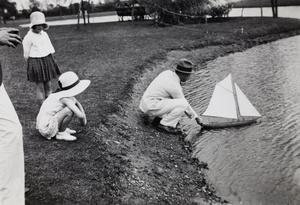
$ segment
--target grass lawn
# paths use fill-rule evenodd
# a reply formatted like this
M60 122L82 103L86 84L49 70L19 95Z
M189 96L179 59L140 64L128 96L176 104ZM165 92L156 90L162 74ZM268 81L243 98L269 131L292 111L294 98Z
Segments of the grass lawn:
M47 32L56 50L54 57L63 72L71 70L77 73L81 79L90 79L92 83L88 89L77 97L86 110L88 125L81 128L76 121L70 127L79 131L76 142L49 141L42 138L35 129L35 119L39 109L35 98L35 85L27 81L25 64L21 45L15 49L4 47L0 48L0 59L3 69L5 87L13 102L23 126L26 176L26 187L30 187L30 192L26 194L26 205L38 205L137 204L196 204L203 201L223 202L206 182L200 172L205 165L194 161L181 137L176 137L157 132L145 122L139 121L139 116L129 117L138 113L138 105L130 107L132 96L141 96L141 92L133 94L133 86L141 80L144 72L155 69L156 63L165 61L169 51L176 50L188 51L215 47L200 55L195 63L199 66L206 61L230 53L244 50L253 46L300 33L300 20L292 19L254 18L230 18L225 21L171 27L158 28L150 21L91 24L76 30L76 25L64 26L51 26ZM23 38L28 28L19 28ZM57 89L57 82L53 80L53 89ZM241 34L241 26L245 30Z

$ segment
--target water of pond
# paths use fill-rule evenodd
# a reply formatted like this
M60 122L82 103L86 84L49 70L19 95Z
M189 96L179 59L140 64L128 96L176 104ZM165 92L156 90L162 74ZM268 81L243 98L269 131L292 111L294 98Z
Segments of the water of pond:
M261 16L261 8L243 8L245 9L239 8L234 8L230 11L229 16L232 17L237 17L241 16L248 17L254 17ZM284 7L278 7L278 15L279 17L294 18L300 18L300 14L299 9L300 11L300 6L288 6ZM272 17L272 11L271 7L263 7L262 11L264 17Z
M300 35L271 43L255 47L244 52L232 54L228 56L218 58L208 63L204 69L196 73L191 80L192 86L185 85L185 93L189 93L187 97L197 112L202 113L206 107L216 83L232 73L234 79L245 94L262 115L260 122L252 125L238 128L230 128L215 130L209 130L201 132L195 124L187 123L185 128L190 136L197 140L194 146L193 156L200 160L208 163L209 168L206 172L208 180L216 189L219 195L235 204L273 204L300 204Z

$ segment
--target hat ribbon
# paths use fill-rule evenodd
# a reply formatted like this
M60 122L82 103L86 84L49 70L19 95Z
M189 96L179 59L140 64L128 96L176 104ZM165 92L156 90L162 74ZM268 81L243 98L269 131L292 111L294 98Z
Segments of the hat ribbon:
M80 80L78 78L77 81L70 85L66 87L62 87L62 85L60 81L58 82L60 87L62 91L65 90L66 90L70 89L74 87L78 84L79 84Z
M178 65L177 66L177 70L184 73L192 73L192 68L182 67L184 66Z

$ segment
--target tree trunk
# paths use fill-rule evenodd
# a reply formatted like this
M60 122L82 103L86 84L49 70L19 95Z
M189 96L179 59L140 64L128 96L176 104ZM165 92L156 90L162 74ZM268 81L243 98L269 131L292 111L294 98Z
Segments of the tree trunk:
M271 4L273 16L273 18L277 18L278 16L278 4L277 0L271 0Z
M131 14L132 20L131 18L132 22L135 20L135 10L134 5L133 3L131 10Z
M77 26L77 30L79 30L80 24L80 9L78 9L77 15L78 21Z
M81 10L84 23L84 25L86 25L85 12L85 10L83 0L81 0Z
M82 8L82 15L84 23L84 25L86 25L85 12L84 8L83 10Z
M261 14L261 23L263 23L263 13L262 0L260 0Z
M278 0L275 0L275 6L276 16L274 17L278 17Z
M87 2L87 6L86 10L87 12L87 16L88 24L90 24L90 14L89 16L90 12L89 14L90 8L90 0Z
M263 13L262 0L260 0L260 4L261 12L261 17L263 17Z

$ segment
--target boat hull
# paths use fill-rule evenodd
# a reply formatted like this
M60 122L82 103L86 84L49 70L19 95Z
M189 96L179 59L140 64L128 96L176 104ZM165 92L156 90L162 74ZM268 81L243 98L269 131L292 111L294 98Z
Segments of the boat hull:
M205 116L201 116L201 118L203 122L203 128L214 129L220 128L235 127L240 126L249 125L256 122L260 118L258 117L249 117L242 119L230 119L217 117Z

